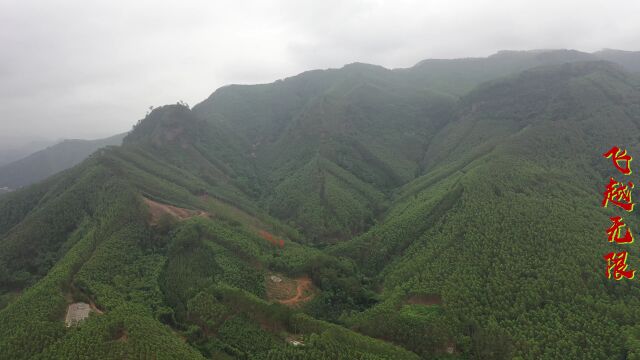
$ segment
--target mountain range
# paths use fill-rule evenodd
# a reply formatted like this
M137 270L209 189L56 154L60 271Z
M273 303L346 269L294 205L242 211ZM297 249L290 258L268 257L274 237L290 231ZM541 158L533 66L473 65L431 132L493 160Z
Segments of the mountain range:
M54 144L54 142L50 140L39 138L30 138L18 136L9 136L3 133L0 137L0 166L2 166L27 156L35 152L43 149Z
M610 177L622 177L602 154L615 145L636 155L640 149L640 53L612 50L590 53L568 50L503 51L486 58L423 61L408 69L390 69L356 62L337 69L310 71L269 84L224 86L192 108L180 103L156 108L134 126L119 146L101 148L79 164L35 184L0 197L0 358L25 359L91 358L218 359L640 359L640 288L635 280L606 279L603 254L628 249L630 267L638 263L638 243L619 245L608 243L605 233L618 209L601 207L603 190ZM632 216L624 217L630 229L639 224ZM73 312L86 305L86 318Z
M123 139L126 134L118 134L105 139L91 140L83 140L75 139L65 140L56 144L5 165L0 166L0 187L11 189L16 189L27 186L45 179L50 176L74 166L81 162L94 152L102 147L121 144Z

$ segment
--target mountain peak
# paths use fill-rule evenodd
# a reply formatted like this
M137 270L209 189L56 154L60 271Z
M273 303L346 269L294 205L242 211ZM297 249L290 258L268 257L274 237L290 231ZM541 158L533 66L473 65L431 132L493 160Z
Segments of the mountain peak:
M355 62L344 65L342 68L344 70L365 70L388 71L388 69L380 65L376 65L367 63L359 62Z
M149 141L155 145L162 145L174 143L180 143L184 144L188 142L197 134L194 127L197 121L190 108L186 104L179 103L175 104L162 106L154 109L143 119L138 122L128 136L124 139L124 144L128 144L134 142Z

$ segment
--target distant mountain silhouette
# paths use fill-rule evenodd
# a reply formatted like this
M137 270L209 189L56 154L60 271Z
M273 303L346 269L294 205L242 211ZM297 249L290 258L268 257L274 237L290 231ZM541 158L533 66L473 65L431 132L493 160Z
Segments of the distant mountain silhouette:
M11 189L15 189L29 185L42 180L52 175L76 165L100 148L111 145L121 145L123 137L127 134L119 134L108 138L95 140L66 140L36 152L23 158L0 167L0 187L7 187Z

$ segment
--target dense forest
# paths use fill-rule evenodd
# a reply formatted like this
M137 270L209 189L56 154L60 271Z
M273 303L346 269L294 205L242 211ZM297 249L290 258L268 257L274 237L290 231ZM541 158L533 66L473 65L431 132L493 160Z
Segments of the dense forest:
M640 287L635 279L607 280L603 255L612 251L629 251L629 268L636 269L640 253L637 243L617 244L606 241L611 216L622 216L633 233L640 223L619 208L601 206L603 192L610 177L634 181L636 173L624 178L603 154L614 145L640 155L640 54L609 51L591 54L572 51L502 52L483 59L426 60L411 68L392 70L356 62L339 69L311 71L269 84L222 87L193 109L183 103L156 108L136 124L121 145L99 149L80 164L20 190L0 195L0 359L627 359L640 359ZM90 315L80 321L69 323L70 304L87 304Z

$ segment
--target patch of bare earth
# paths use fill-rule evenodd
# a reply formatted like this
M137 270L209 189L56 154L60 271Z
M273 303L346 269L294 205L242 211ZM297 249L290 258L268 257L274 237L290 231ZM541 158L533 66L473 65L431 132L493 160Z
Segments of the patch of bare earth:
M176 218L180 220L184 220L196 216L207 216L208 214L203 211L192 210L161 203L151 200L147 198L143 198L144 202L148 206L151 216L150 223L153 225L158 224L158 223L162 216L167 215Z
M409 297L406 301L407 304L430 305L441 305L442 303L442 299L440 295L436 294L427 294L425 295L413 295Z
M288 336L285 339L286 342L294 346L303 346L305 345L303 339L304 338L300 335L294 335L292 334Z
M295 307L299 306L311 300L317 292L317 290L308 276L305 276L293 279L287 277L280 274L269 274L266 278L266 284L267 296L269 300L278 302L286 306Z
M78 303L73 303L68 306L67 312L65 318L65 324L68 328L74 325L77 325L88 317L91 311L91 308L89 304L82 302L76 302Z

